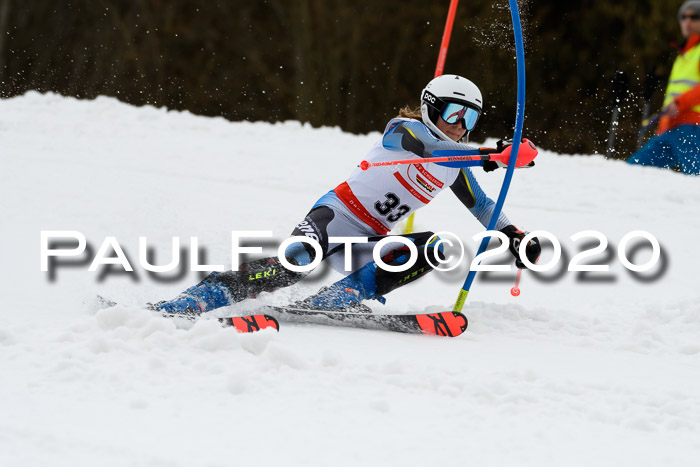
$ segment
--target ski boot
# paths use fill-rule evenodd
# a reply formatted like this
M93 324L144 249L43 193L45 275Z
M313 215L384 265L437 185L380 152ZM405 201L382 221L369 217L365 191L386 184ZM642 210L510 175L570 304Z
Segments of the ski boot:
M327 287L322 288L318 293L306 299L296 303L295 306L317 310L329 310L368 313L372 312L371 308L360 303L364 300L376 299L381 303L385 303L384 295L429 273L433 269L421 253L415 264L405 271L401 272L391 272L378 267L377 262L371 262L346 277ZM382 258L385 263L392 266L404 264L408 261L410 253L407 247L393 250Z
M242 265L239 271L213 272L196 285L187 289L172 300L158 302L151 306L157 310L189 317L195 317L202 313L218 308L231 305L249 298L253 298L261 292L271 292L279 288L291 285L304 277L305 273L292 272L282 267L277 257L256 260Z
M196 285L189 288L171 300L159 302L151 305L153 309L174 315L178 315L190 318L194 318L200 314L219 307L227 306L233 303L232 297L227 287L221 282L215 279L219 272L213 272Z

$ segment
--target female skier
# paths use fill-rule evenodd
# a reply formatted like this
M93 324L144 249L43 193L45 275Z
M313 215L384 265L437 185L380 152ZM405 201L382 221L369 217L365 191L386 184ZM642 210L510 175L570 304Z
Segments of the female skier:
M407 271L391 272L381 269L373 259L372 251L377 242L385 238L394 225L428 203L445 188L449 187L459 199L485 227L489 221L496 204L484 194L469 168L449 167L432 163L398 165L394 170L354 170L348 179L321 197L302 221L292 232L292 236L308 236L320 244L323 257L335 269L345 275L345 243L329 243L329 237L368 237L368 242L352 245L352 273L296 305L313 309L371 311L362 301L382 298L385 294L430 272L433 268L425 258L427 253L434 256L437 239L431 231L405 235L419 250L418 259ZM400 115L389 122L380 141L373 146L366 158L370 163L399 159L431 157L433 151L443 149L476 149L460 142L467 141L478 120L483 108L482 96L477 86L467 79L456 75L443 75L430 81L422 92L420 112L403 109ZM294 284L309 272L295 272L283 267L278 256L243 263L238 271L214 272L170 301L159 302L154 306L166 312L191 315L230 305L248 298ZM527 234L512 225L505 214L501 213L495 226L509 238L509 248L515 257L516 267L525 268L518 254L519 241ZM305 266L314 262L316 251L306 243L296 242L285 250L285 260L294 265ZM382 247L380 256L387 265L396 266L406 263L410 254L408 247L401 242L389 242ZM526 256L533 264L539 258L541 249L537 238L532 238L526 248ZM487 162L484 170L493 170L496 163ZM484 147L484 153L496 151Z

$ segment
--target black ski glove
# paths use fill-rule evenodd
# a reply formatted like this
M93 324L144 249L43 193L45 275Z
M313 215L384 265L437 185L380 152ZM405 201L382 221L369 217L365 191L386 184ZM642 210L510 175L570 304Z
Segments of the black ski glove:
M479 148L480 152L482 155L498 153L502 152L507 147L512 145L512 142L501 140L497 140L497 148ZM505 167L505 165L499 162L495 161L485 161L482 166L484 171L487 172L493 171L501 167Z
M509 238L509 249L516 259L515 262L516 267L520 269L525 269L526 267L522 261L518 251L520 246L521 240L529 233L518 230L515 226L510 225L500 230ZM527 259L533 264L537 262L541 253L541 247L537 237L531 238L526 247L525 252Z

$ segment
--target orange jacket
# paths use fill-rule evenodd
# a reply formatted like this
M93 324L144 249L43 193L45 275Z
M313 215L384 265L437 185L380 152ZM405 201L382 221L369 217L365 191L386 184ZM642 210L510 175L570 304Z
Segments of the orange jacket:
M664 116L660 118L657 133L659 135L678 126L687 124L700 125L700 113L693 111L693 107L700 104L700 85L697 85L688 91L680 95L674 100L678 106L679 111L678 115L674 117ZM700 34L691 35L679 51L681 55L685 53L700 43Z

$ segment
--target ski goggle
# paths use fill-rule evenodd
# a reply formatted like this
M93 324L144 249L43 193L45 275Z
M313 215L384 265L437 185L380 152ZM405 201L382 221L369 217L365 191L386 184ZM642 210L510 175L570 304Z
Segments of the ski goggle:
M692 21L696 21L700 20L700 14L695 13L693 14L683 14L679 13L678 18L679 22L683 22L685 19L689 19Z
M480 114L480 111L474 108L458 103L446 103L441 113L441 118L446 122L450 124L454 124L461 121L464 128L468 131L473 131Z

